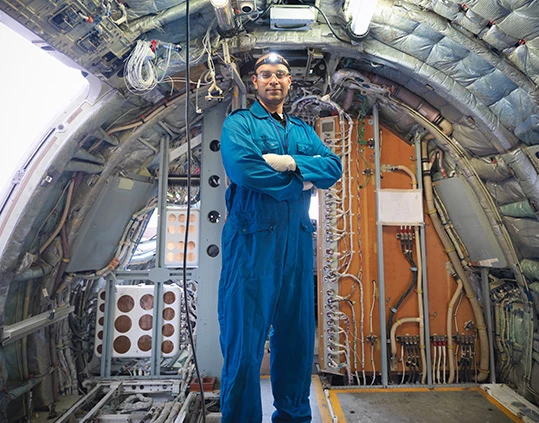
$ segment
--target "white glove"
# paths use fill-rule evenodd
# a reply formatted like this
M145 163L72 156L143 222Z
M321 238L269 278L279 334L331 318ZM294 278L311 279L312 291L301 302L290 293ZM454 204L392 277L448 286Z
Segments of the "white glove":
M303 183L303 191L310 190L312 189L314 185L313 184L312 182L308 181L304 182Z
M270 153L266 154L261 155L267 163L275 170L279 172L292 171L296 171L296 163L292 156L288 155L281 155Z

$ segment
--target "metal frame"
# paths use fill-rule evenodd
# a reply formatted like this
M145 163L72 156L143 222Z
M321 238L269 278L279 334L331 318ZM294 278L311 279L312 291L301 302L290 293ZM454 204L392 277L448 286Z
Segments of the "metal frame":
M489 277L489 269L484 267L481 270L481 282L483 297L483 302L484 306L487 329L489 349L490 369L490 376L489 374L490 383L495 384L496 382L496 377L495 373L496 367L494 352L494 348L493 335L494 335L493 328L492 312L491 308L492 304L489 293L490 291L488 275Z
M161 298L164 291L164 283L168 280L177 277L183 278L183 269L167 269L164 264L166 238L166 212L167 208L166 195L168 188L168 172L162 169L168 169L169 157L169 146L170 138L167 134L160 139L160 154L158 188L158 236L156 248L156 265L153 269L133 271L118 270L107 277L105 310L104 311L104 332L100 371L101 377L111 377L113 330L113 316L115 292L115 283L116 279L133 280L143 279L154 282L154 298ZM154 378L160 376L160 366L162 333L161 329L163 321L162 310L162 305L161 301L154 301L154 320L152 328L152 345L150 361L150 376L139 376L139 378ZM186 274L186 278L197 279L197 269L189 269Z
M201 235L199 243L200 253L199 269L187 269L187 278L199 280L196 352L201 372L205 376L220 376L223 361L220 354L217 309L217 295L221 264L221 251L215 258L208 255L208 248L215 245L221 248L221 233L225 216L225 201L226 177L219 150L215 151L210 148L211 142L220 139L221 128L225 118L228 103L221 103L205 112L203 125L202 146L202 167L200 183L201 197L200 217L201 215L200 230ZM103 351L101 359L101 377L111 377L114 295L116 279L133 280L142 279L154 282L154 298L161 298L166 281L175 277L183 278L183 269L169 269L165 267L166 229L166 195L168 188L168 172L162 170L168 169L170 136L164 135L160 142L160 169L158 183L158 238L156 248L156 266L146 271L134 271L118 270L107 279L104 327ZM163 322L161 301L154 301L154 320L152 330L152 346L150 362L150 375L139 378L154 378L160 375L161 342L162 338L161 327ZM210 222L207 216L210 211L216 211L222 216L217 223ZM210 177L214 182L217 176L220 182L216 187L209 184Z
M378 257L378 294L379 312L380 334L382 387L389 386L387 340L386 327L387 325L385 311L385 285L383 236L383 225L378 223L379 219L379 209L377 205L376 210L376 229ZM378 206L378 195L381 188L380 137L379 118L378 105L374 104L372 117L373 121L374 143L375 171L375 183L376 203Z
M226 176L221 158L220 150L214 151L210 148L211 142L220 140L221 130L229 103L223 102L205 112L203 122L202 157L202 164L200 186L201 203L200 210L200 237L199 242L200 250L199 273L200 280L198 285L197 306L197 332L196 353L201 374L208 377L216 377L220 378L223 361L220 351L217 306L218 283L220 278L222 253L221 248L221 234L225 219L226 209L225 204ZM219 247L219 254L215 257L211 257L208 253L208 248L213 245ZM213 211L217 211L220 215L220 219L213 223L208 218L208 214ZM213 187L209 182L210 178L215 181L215 176L219 177L220 185Z
M40 329L47 327L52 324L56 323L68 317L68 316L76 307L64 305L57 308L26 319L11 325L4 326L2 334L2 338L1 342L2 346L8 345Z
M80 423L93 421L96 415L115 395L126 394L160 394L167 393L173 396L177 396L180 392L180 381L169 378L165 379L148 381L124 380L120 382L109 380L104 380L100 382L89 392L81 398L62 415L55 423L67 423L72 421L80 410L89 403L95 400L98 395L106 391L106 393L96 404L96 405L79 420L76 420ZM192 400L193 393L190 393L183 404L189 405Z

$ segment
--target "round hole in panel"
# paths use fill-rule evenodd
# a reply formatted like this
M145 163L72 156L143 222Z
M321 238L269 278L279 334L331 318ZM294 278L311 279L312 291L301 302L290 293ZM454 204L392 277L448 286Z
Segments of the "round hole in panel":
M146 315L141 316L138 323L140 328L143 330L148 330L152 329L153 320L153 316L149 314L144 314Z
M169 262L173 262L174 260L174 253L172 252L170 252L166 254L166 261Z
M114 323L114 326L117 331L121 333L125 333L129 331L131 329L132 325L132 321L130 317L125 315L120 315L122 316L117 317Z
M104 325L104 318L102 315L98 320L99 325L102 326Z
M178 262L183 261L184 257L184 254L182 253L178 253L176 257L176 259Z
M104 312L105 308L105 304L103 303L99 305L99 310L102 312Z
M166 354L173 352L174 346L173 342L166 340L162 342L162 352Z
M193 252L191 252L187 254L187 259L189 262L193 262L195 260L196 256L197 255Z
M189 241L188 244L187 248L190 250L193 250L194 249L196 245L195 242L191 241Z
M220 177L217 175L211 175L208 180L208 184L212 187L214 188L219 186L220 184Z
M175 316L175 310L172 308L168 307L163 310L163 319L168 321L172 320Z
M98 339L102 340L103 338L103 331L99 331L97 335Z
M220 251L218 246L213 244L207 247L207 254L211 257L213 258L217 256L217 254L218 256Z
M144 310L151 310L153 307L153 295L151 294L144 294L140 299L140 307Z
M176 222L177 218L175 214L169 214L168 218L168 222Z
M102 350L103 348L102 344L99 344L96 349L97 349L97 353L100 354L102 354Z
M190 217L190 221L191 223L196 221L197 219L197 215L195 214L191 214Z
M220 150L220 141L218 140L212 140L209 145L210 150L214 152L216 152Z
M118 299L117 304L117 306L120 311L125 313L130 312L133 308L135 303L133 297L129 295L123 295Z
M184 243L183 241L179 241L177 244L177 249L179 250L183 250L184 248Z
M175 248L175 243L172 241L168 241L167 244L167 249L170 250L174 250Z
M138 347L140 350L145 352L150 350L152 345L152 337L148 335L144 335L139 338L137 343Z
M120 354L124 354L129 350L131 346L131 342L129 338L123 335L116 338L113 343L113 350Z
M163 336L168 337L172 336L174 334L175 330L174 326L170 324L164 324L162 328L162 332Z
M186 222L186 214L180 214L178 220L178 221L182 223Z
M105 300L106 296L106 292L104 291L103 290L100 294L100 298L103 300Z
M171 233L172 234L176 233L176 227L173 225L169 225L167 228L168 233Z
M221 216L219 212L215 210L213 210L208 213L208 220L212 223L218 223L220 220Z
M189 233L192 234L196 233L196 226L194 225L189 225Z
M178 233L183 234L185 233L186 229L184 225L180 225L178 228Z
M176 296L174 292L170 291L166 292L165 292L163 296L163 301L167 304L172 304L176 300Z

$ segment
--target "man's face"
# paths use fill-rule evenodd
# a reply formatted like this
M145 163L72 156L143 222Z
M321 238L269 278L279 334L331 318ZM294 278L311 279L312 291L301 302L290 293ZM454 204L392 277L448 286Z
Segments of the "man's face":
M281 64L262 64L256 71L256 75L252 75L252 81L257 92L258 99L264 104L269 105L276 106L283 103L289 91L292 79L285 65ZM281 75L281 79L277 77Z

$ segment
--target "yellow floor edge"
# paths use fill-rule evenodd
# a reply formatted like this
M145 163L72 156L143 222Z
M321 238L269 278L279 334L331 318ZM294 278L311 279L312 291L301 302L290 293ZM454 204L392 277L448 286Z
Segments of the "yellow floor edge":
M320 379L318 375L312 375L312 382L314 389L321 417L322 423L332 423L332 419L331 414L329 408Z
M346 423L347 421L346 419L336 392L332 390L329 390L329 397L332 408L335 416L338 423ZM332 423L331 417L328 422Z
M329 389L329 395L330 403L338 423L345 423L347 422L338 397L338 393L350 393L373 392L387 393L390 392L421 392L436 391L440 392L461 391L473 390L478 392L507 416L515 423L521 423L523 420L517 416L482 389L479 387L437 387L434 388L423 387L419 388L365 388L343 389ZM313 382L315 385L315 390L322 417L322 423L333 423L333 422L321 384L319 380L315 383L315 378L313 375ZM322 413L323 407L326 414ZM319 396L318 389L321 391Z
M490 402L494 405L510 418L511 418L513 422L522 422L523 420L517 416L511 411L502 404L500 403L486 391L480 388L474 388L478 391Z

